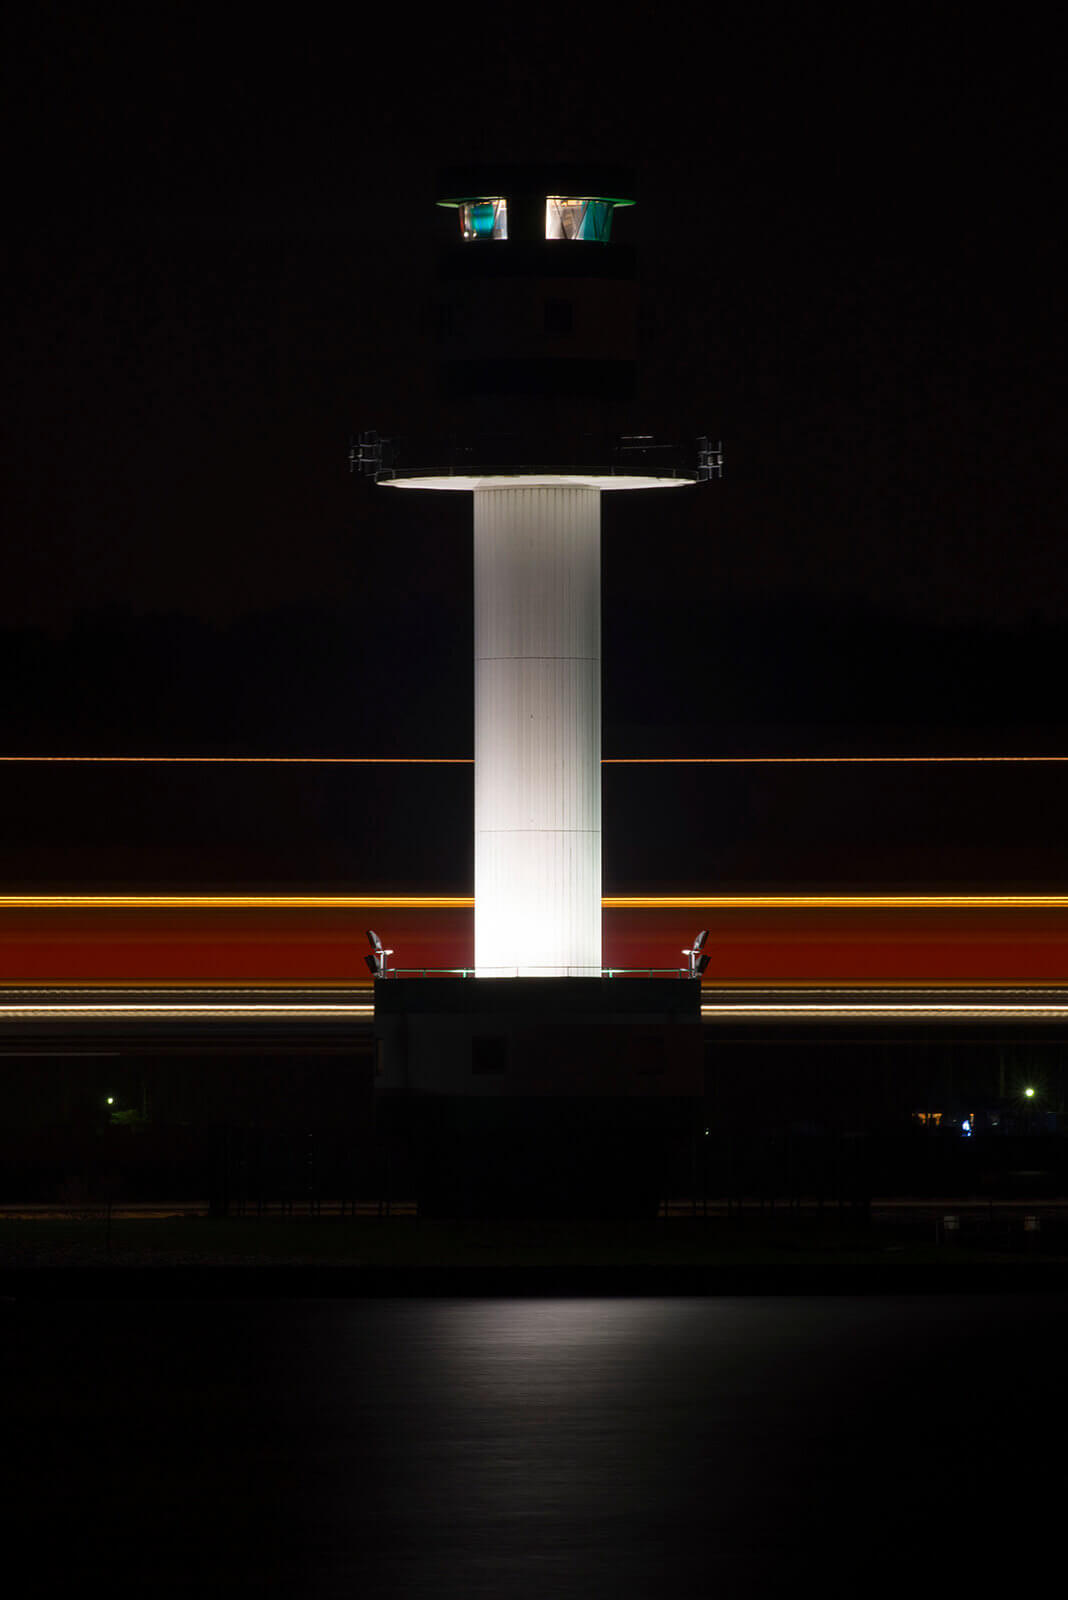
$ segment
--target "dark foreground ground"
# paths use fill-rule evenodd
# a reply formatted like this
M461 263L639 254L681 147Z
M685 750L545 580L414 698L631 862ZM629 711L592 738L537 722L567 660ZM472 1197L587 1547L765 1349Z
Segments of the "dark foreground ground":
M1068 1288L1068 1217L1061 1208L983 1207L944 1203L813 1213L752 1211L662 1217L654 1221L427 1221L414 1215L213 1217L186 1211L131 1217L94 1211L58 1216L11 1209L0 1216L0 1292L7 1294L376 1294L622 1292L668 1294L760 1292Z

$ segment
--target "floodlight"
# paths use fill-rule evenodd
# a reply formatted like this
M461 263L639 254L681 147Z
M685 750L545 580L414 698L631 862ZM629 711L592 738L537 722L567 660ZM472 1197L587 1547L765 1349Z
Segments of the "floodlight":
M697 456L698 460L697 475L698 481L704 482L714 477L722 479L723 473L723 449L721 441L712 446L707 436L701 436L697 441Z
M350 472L369 478L376 482L383 472L385 455L389 463L393 461L392 441L384 439L374 430L365 430L360 432L350 444L349 457Z
M388 956L393 954L393 950L382 945L378 935L374 930L368 929L366 935L372 951L371 955L363 957L374 978L388 978Z
M682 951L689 961L689 977L700 977L709 964L709 956L701 954L710 930L706 929L698 932L691 947Z

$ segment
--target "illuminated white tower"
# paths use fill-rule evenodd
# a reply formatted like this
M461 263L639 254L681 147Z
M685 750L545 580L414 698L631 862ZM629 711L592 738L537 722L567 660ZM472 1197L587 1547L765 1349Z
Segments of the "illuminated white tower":
M619 473L531 473L400 477L382 480L398 487L471 491L474 511L475 965L477 976L601 976L601 685L600 556L602 491L683 486L693 478Z
M479 975L601 976L600 490L592 484L570 481L538 483L521 478L512 483L490 479L474 491L475 880L475 964Z
M478 977L601 977L601 691L600 556L602 491L681 487L707 474L694 453L689 461L621 428L634 388L636 290L632 251L610 239L613 215L632 192L617 172L551 169L542 172L486 169L445 177L443 205L458 211L460 231L442 257L436 315L444 403L460 444L431 445L417 466L370 434L362 438L356 461L385 485L408 489L471 492L474 555L475 969Z

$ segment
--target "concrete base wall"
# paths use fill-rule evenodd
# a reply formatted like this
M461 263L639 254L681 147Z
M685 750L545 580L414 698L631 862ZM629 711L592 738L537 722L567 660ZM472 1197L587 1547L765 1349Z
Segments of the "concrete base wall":
M387 980L376 985L376 1093L379 1126L405 1136L412 1148L420 1213L433 1216L655 1215L670 1153L690 1139L703 1097L703 1048L699 985L696 980L559 979Z

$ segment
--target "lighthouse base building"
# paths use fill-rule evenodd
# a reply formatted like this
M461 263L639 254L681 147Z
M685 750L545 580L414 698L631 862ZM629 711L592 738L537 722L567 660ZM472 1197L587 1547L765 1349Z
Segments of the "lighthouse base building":
M384 1136L405 1143L422 1216L655 1216L672 1172L685 1166L704 1089L699 979L684 978L434 978L378 980L375 987L377 1121Z

